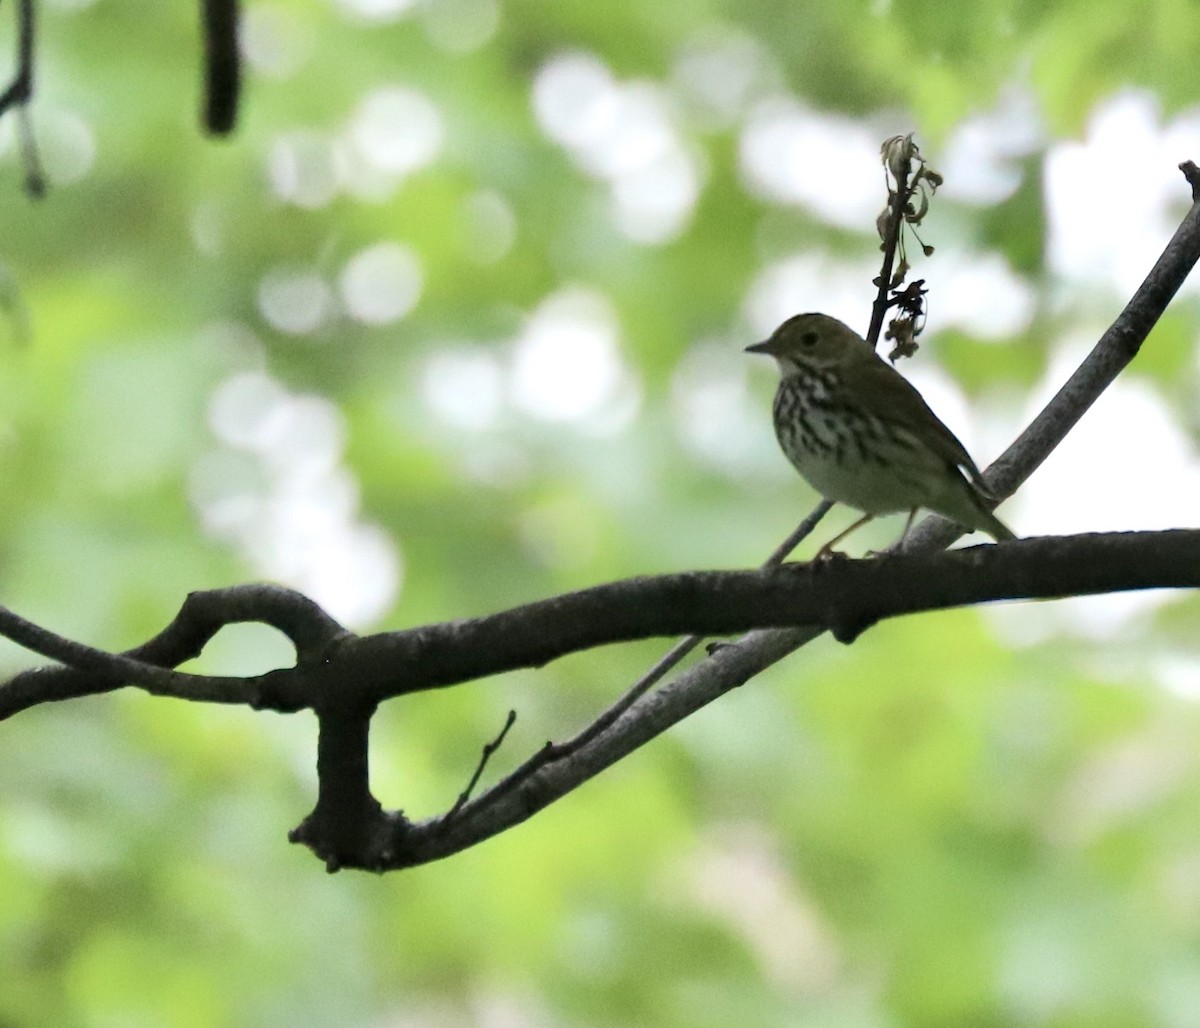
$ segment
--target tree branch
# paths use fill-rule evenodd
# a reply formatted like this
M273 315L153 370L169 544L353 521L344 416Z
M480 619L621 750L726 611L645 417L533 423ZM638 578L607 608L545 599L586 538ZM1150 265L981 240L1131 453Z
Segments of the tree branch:
M826 629L846 643L882 618L1002 599L1038 599L1135 589L1200 587L1200 529L1031 539L946 552L895 553L868 560L839 559L750 571L713 571L629 579L551 598L485 617L357 638L288 592L258 586L190 597L174 623L140 650L157 657L191 655L196 641L209 638L218 624L267 616L308 643L296 667L232 683L244 700L279 709L313 708L320 719L319 803L291 837L312 847L333 870L343 866L391 869L438 859L480 841L527 817L678 720L680 710L708 693L681 687L695 671L645 698L570 756L500 785L457 809L455 817L414 825L399 813L384 812L369 792L366 749L370 717L381 700L547 662L566 654L609 643L688 632L723 634L763 626L799 626L808 637ZM82 671L25 673L0 688L0 716L39 702L119 688L114 671L127 663L91 670L94 651L82 646ZM724 647L703 664L705 690L727 691L788 650L794 632L754 632L741 644ZM120 657L145 677L131 680L154 694L229 702L229 680L180 675L177 689L151 665ZM53 691L38 696L38 686L56 681Z
M847 644L880 619L1008 599L1045 599L1152 588L1188 588L1200 585L1200 529L1035 538L949 551L887 554L869 559L838 558L751 571L708 571L632 578L569 593L483 617L363 637L342 645L337 658L339 675L350 676L375 702L522 668L537 667L564 656L603 645L690 632L719 635L771 627L816 625Z
M1200 584L1200 566L1187 566L1200 556L1200 530L1154 533L1127 533L1034 539L939 553L891 555L872 560L840 560L834 565L791 565L774 572L737 573L771 580L752 601L740 582L725 596L721 606L742 613L741 602L749 602L764 616L812 621L810 626L790 631L753 631L738 644L726 646L661 690L649 695L608 734L580 750L570 760L548 765L529 777L512 776L463 809L455 822L443 829L437 819L404 828L401 866L439 859L475 844L522 821L724 693L741 684L793 650L797 639L815 638L826 626L846 642L878 620L899 614L1002 599L1039 598L1108 592L1118 576L1133 588L1156 588L1169 580L1185 588Z
M205 644L225 625L250 622L264 623L287 635L297 650L298 667L319 664L337 643L351 635L310 599L292 590L270 585L249 585L189 594L175 619L161 633L140 646L115 656L61 637L0 606L0 635L68 666L39 667L19 674L0 687L0 721L37 704L108 692L131 682L151 693L201 701L240 704L286 712L309 707L276 672L252 678L219 678L181 674L167 670L199 655Z

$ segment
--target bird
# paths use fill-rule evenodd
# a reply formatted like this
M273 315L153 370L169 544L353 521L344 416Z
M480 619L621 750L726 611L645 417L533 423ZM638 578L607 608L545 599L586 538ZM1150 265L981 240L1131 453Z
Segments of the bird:
M781 377L773 405L774 429L783 452L803 478L829 501L840 502L865 515L819 550L817 558L828 557L834 545L878 515L909 512L901 545L919 509L933 510L969 530L983 530L999 542L1018 537L990 511L996 500L984 487L980 471L960 441L931 410L918 391L847 324L822 313L802 313L783 322L767 340L746 347L746 352L769 355L777 361Z

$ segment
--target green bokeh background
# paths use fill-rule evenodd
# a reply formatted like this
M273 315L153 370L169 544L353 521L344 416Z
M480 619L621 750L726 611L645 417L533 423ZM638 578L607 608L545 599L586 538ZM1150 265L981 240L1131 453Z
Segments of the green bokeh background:
M295 395L327 398L345 417L345 465L361 489L361 518L383 528L404 554L404 587L378 629L480 614L556 592L629 575L757 564L815 500L771 448L768 375L759 377L763 451L739 474L713 468L685 447L671 415L672 378L699 339L750 340L742 303L757 271L790 247L869 257L876 242L752 195L737 173L737 130L681 122L707 173L689 229L663 246L631 243L604 216L603 189L538 129L530 98L536 71L560 52L588 51L623 79L665 80L688 39L737 31L759 41L786 88L814 107L914 130L933 163L952 130L1018 80L1037 97L1049 145L1082 132L1094 103L1129 85L1153 91L1167 116L1194 103L1200 13L1192 3L789 3L513 1L495 6L496 32L468 53L438 45L438 29L478 10L465 0L435 0L379 22L317 0L246 6L295 32L304 61L281 77L250 68L240 126L228 142L200 136L197 13L190 4L103 0L43 8L34 117L54 179L62 111L87 123L96 152L87 172L33 204L22 195L10 116L0 174L0 264L8 282L0 367L0 583L6 605L63 633L111 650L138 643L167 622L187 592L256 578L248 556L205 531L189 493L190 474L216 444L208 413L214 389L232 373L258 367ZM524 825L444 863L390 876L332 875L285 837L313 803L313 719L201 707L125 693L31 710L0 726L0 1025L523 1025L1194 1026L1200 1003L1200 723L1195 706L1142 670L1166 652L1195 665L1198 600L1181 597L1099 639L1065 634L1011 650L977 610L884 623L848 648L821 639ZM489 774L579 727L662 651L656 642L606 650L388 706L373 733L373 782L382 801L422 817L449 806L511 706L521 716ZM619 434L599 435L508 411L487 438L439 420L422 391L426 362L449 340L473 340L503 359L526 314L554 291L579 282L610 298L643 400ZM309 210L274 196L267 171L273 140L294 130L340 133L366 91L391 84L422 91L442 113L446 138L439 158L375 201L342 194ZM972 397L1027 391L1043 372L1061 326L1043 264L1046 224L1037 151L1001 210L941 204L926 226L1001 252L1038 292L1038 313L1018 347L948 333L929 348ZM304 340L272 329L258 309L258 282L275 266L315 268L331 276L356 251L396 239L419 255L424 288L411 314L381 327L336 316ZM1196 438L1195 307L1181 305L1136 367ZM515 245L494 264L474 261L463 206L481 188L505 196L515 218ZM250 674L289 660L269 631L224 632L197 668ZM518 456L521 473L485 482L468 472L473 454L495 444ZM550 557L528 542L529 517L553 540ZM7 646L4 667L19 670L30 658ZM1112 168L1114 194L1138 187ZM936 294L937 256L921 267ZM218 242L197 246L199 222Z

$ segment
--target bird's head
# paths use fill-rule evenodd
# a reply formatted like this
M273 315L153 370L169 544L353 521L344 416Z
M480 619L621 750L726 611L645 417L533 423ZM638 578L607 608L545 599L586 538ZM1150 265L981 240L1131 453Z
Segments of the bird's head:
M798 373L815 368L826 368L840 366L873 353L865 341L841 321L821 313L806 313L793 316L778 327L768 340L746 347L746 352L768 354L776 359L784 375Z

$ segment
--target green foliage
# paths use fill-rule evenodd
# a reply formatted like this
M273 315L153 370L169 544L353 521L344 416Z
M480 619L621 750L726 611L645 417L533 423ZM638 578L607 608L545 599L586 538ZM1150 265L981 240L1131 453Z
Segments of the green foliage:
M821 183L816 200L784 201L749 181L744 132L781 96L825 117L828 136L914 131L935 168L967 118L990 118L1013 90L1029 92L1044 134L1001 154L1017 181L993 202L939 196L923 230L938 251L913 263L931 287L930 335L916 362L937 363L984 410L1035 391L1078 313L1114 312L1125 299L1102 282L1071 292L1048 261L1045 155L1084 130L1096 103L1131 85L1151 90L1168 118L1191 101L1200 16L1182 0L1147 5L903 2L793 4L434 0L377 21L317 0L247 4L247 87L237 133L220 143L198 135L199 39L192 5L111 0L43 9L33 118L53 185L41 204L23 197L12 117L0 126L0 395L0 577L5 605L60 632L116 650L159 630L189 590L272 576L337 602L367 594L379 561L303 563L330 539L287 535L288 518L377 532L402 565L402 584L358 617L364 630L469 616L625 575L758 563L814 502L769 438L769 385L738 353L764 326L755 301L767 271L795 257L832 281L847 267L865 311L878 246L873 226L820 213L847 173L830 143L778 162ZM1086 633L1056 605L1021 620L972 610L883 624L848 649L822 639L529 822L449 862L383 878L330 876L285 838L313 801L313 719L194 707L127 693L33 710L0 727L0 1023L78 1025L560 1024L565 1025L1191 1025L1200 995L1193 959L1199 898L1195 600L1188 597ZM659 643L614 648L389 706L374 726L373 783L384 802L422 817L450 806L510 707L520 715L488 778L581 726L662 652ZM533 95L548 63L572 53L600 62L622 103L639 96L670 129L697 191L677 229L647 242L654 218L613 219L616 147L577 153L545 132ZM951 245L1001 256L1033 300L1020 327L992 334L950 318ZM1195 440L1195 312L1184 304L1163 322L1135 367ZM199 667L249 675L291 659L269 632L223 632ZM576 348L550 390L538 378L563 350L529 343L550 301L567 304L546 337ZM231 532L214 497L259 504L255 531ZM351 287L353 261L372 252L398 277ZM1119 167L1099 167L1115 209L1138 185ZM381 129L365 106L380 91L403 112ZM687 78L686 58L713 51L732 63ZM805 281L795 302L820 307L834 287ZM580 323L613 344L590 365ZM273 408L238 402L236 389L271 393ZM887 523L859 545L883 545L898 526ZM564 392L599 382L563 413ZM405 287L412 303L376 316ZM7 645L8 671L30 661Z

